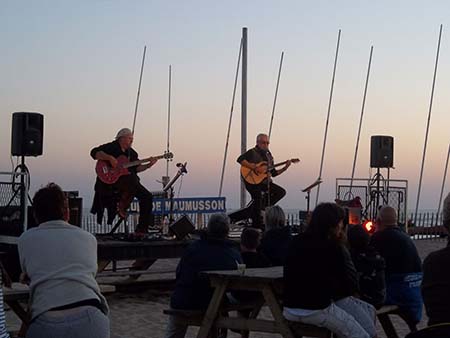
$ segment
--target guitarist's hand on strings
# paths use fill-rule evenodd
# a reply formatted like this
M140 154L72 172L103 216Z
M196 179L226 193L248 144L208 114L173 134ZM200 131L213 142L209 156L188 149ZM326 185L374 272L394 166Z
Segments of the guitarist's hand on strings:
M149 168L155 164L158 160L157 158L151 157L150 157L148 165Z
M257 164L255 164L255 166L254 170L257 174L261 174L266 173L268 168L267 167L267 163L268 162L264 161Z
M153 166L158 160L158 158L154 157L149 157L148 159L148 163L140 165L137 170L139 172L146 170Z
M109 161L111 165L112 168L116 168L118 163L117 159L112 156L110 156Z
M292 162L292 160L287 160L285 166L279 170L277 170L277 173L278 175L284 172L291 166Z

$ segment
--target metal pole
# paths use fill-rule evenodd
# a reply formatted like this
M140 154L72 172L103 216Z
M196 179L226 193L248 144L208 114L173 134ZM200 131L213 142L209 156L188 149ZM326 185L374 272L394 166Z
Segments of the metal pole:
M169 69L168 96L168 115L167 134L167 146L166 153L168 154L170 151L170 124L171 118L170 120L171 114L171 69L171 65L169 65ZM167 158L166 161L166 177L170 176L169 175L169 158Z
M358 131L355 150L351 177L349 192L349 198L353 197L352 196L352 189L353 183L356 164L359 145L360 136L363 118L365 106L366 97L369 79L370 74L371 64L373 52L373 46L371 46L368 66L365 84L365 87L364 91L361 111Z
M228 150L230 134L233 114L234 110L235 96L237 87L237 83L239 74L240 63L241 59L242 47L242 40L241 38L236 70L232 98L230 113L228 127L225 147L223 163L221 175L221 177L219 189L219 197L221 197L222 193L223 184L225 169Z
M331 85L328 105L326 123L325 128L323 145L321 159L319 172L318 179L320 180L322 176L323 167L325 152L327 137L328 130L329 120L331 109L332 100L334 88L335 77L337 62L340 43L341 29L339 29L335 55ZM320 185L318 185L317 189L315 205L317 206L319 198L320 190Z
M274 114L276 106L277 99L279 86L280 79L283 62L284 54L284 50L281 55L278 74L277 80L275 93L274 100L273 104L271 117L269 131L268 136L270 141L270 139L271 133L273 124Z
M139 102L140 92L142 80L143 73L145 60L146 52L146 46L144 46L143 56L142 61L139 81L137 94L135 106L134 116L132 129L132 133L134 136L135 125L136 121L137 113Z
M422 160L419 181L417 198L415 211L414 222L416 222L419 205L421 189L423 175L424 165L425 160L428 137L430 123L434 94L435 84L437 72L439 57L440 47L442 31L442 25L441 23L439 34L435 64L432 85L431 95L430 99L428 115L426 131L424 144Z
M447 173L449 160L450 154L450 143L449 145L446 162L444 171L443 176L442 184L440 194L438 206L437 215L437 219L439 219L440 210L442 201L443 193L446 180Z
M247 27L243 27L242 32L242 74L241 78L242 82L241 91L241 153L244 153L247 149L247 43L248 45L247 36ZM240 200L240 204L241 208L244 208L246 204L246 195L245 186L243 180L241 180Z

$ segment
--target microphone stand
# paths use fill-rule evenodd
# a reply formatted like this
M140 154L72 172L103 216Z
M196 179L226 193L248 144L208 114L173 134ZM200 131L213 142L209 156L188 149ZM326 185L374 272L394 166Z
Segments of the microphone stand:
M270 187L271 169L269 168L273 167L273 158L269 150L267 150L267 157L268 161L267 170L267 196L266 207L270 206L270 192Z
M163 191L166 192L169 190L169 202L170 200L169 209L169 221L171 224L174 220L173 215L173 205L174 191L173 186L178 179L180 177L184 175L187 171L186 166L187 166L187 162L183 163L178 163L175 165L179 168L176 175L172 178L172 180L164 186Z
M307 212L309 215L310 209L310 194L312 189L317 186L321 184L322 182L322 181L319 177L315 182L310 185L302 190L302 192L306 192L307 196L306 194L305 198L307 202Z

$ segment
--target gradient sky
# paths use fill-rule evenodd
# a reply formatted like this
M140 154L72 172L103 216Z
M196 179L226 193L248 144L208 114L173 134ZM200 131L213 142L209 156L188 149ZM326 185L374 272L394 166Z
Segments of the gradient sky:
M112 139L119 128L131 126L143 46L148 47L134 146L142 157L163 153L166 143L168 64L173 66L172 134L171 149L176 156L170 170L173 176L176 162L188 161L189 173L184 177L181 196L215 196L218 190L235 68L242 26L249 28L248 112L248 147L253 146L256 133L268 130L280 54L284 49L285 57L270 148L277 161L299 156L303 161L275 180L289 192L280 205L290 208L305 208L304 194L300 190L314 181L318 174L332 69L338 29L342 29L341 46L337 69L334 96L320 200L334 199L336 177L350 177L370 45L375 45L356 173L356 177L368 177L370 136L378 134L392 135L395 139L395 168L391 177L409 180L409 208L415 204L439 27L442 22L444 28L420 208L436 208L449 141L448 135L450 99L446 92L450 85L450 4L446 1L172 1L55 1L0 1L0 115L0 171L10 170L11 113L17 111L36 111L45 114L44 156L28 159L33 189L53 180L67 190L79 190L88 206L92 197L95 163L89 156L89 149ZM235 160L240 151L240 101L238 97L234 117L224 191L230 208L238 206L239 168ZM160 190L161 185L156 182L164 173L166 165L162 163L140 175L149 190Z

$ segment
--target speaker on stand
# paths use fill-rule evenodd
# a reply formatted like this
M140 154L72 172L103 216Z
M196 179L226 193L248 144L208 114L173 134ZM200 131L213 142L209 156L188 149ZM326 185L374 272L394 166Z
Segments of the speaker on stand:
M376 185L376 189L370 192L370 200L367 206L371 206L371 211L370 213L373 219L377 214L380 203L380 196L383 200L383 204L387 204L389 201L389 192L390 170L393 166L394 162L394 139L392 136L377 135L371 136L370 167L377 169L377 172L372 179L370 185ZM387 168L387 180L381 175L380 170L382 168ZM383 192L380 187L381 181L383 181Z
M27 197L29 186L29 171L25 164L25 157L30 156L39 156L43 154L43 144L44 118L42 114L34 112L16 112L12 114L11 150L11 156L21 156L21 162L15 170L21 172L20 179L20 199L21 211L20 222L24 225L24 229L26 229L27 221L25 217L27 204ZM25 178L27 178L28 182L25 182Z

